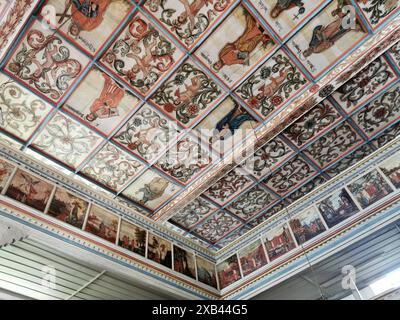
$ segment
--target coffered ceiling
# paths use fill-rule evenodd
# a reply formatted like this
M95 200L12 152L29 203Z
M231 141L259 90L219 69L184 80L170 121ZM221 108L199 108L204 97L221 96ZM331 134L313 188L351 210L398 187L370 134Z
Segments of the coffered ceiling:
M17 148L52 165L123 202L136 212L166 223L172 229L213 250L218 250L247 232L374 151L399 132L400 104L400 47L399 43L372 61L356 75L335 90L327 86L320 89L319 82L329 77L334 67L349 58L351 53L381 31L399 13L398 2L388 0L326 1L270 0L262 1L200 0L152 0L136 2L125 0L50 0L41 3L3 61L0 78L1 129L5 138L13 140ZM310 108L287 123L277 135L261 143L257 134L266 126L272 126L287 109L312 91L321 98ZM242 146L256 146L242 161L229 161L231 155Z

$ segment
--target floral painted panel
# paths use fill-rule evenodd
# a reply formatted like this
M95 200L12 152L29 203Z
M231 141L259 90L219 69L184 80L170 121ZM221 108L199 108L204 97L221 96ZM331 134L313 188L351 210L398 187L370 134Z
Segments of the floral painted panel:
M235 168L229 172L208 189L204 193L204 195L221 205L225 204L225 203L244 190L250 186L254 183L251 179L246 176L246 172L238 168Z
M185 137L170 148L157 162L156 166L167 174L185 184L189 183L191 181L199 174L207 168L208 168L212 161L208 148L203 147L201 144L188 137Z
M100 143L102 141L100 137L79 123L60 113L56 113L53 117L33 141L32 146L62 162L73 168L77 168Z
M242 225L242 223L224 211L221 211L208 218L199 226L193 229L193 234L199 236L204 239L212 243L215 243L226 235Z
M157 29L143 14L139 13L132 20L129 24L107 50L101 59L102 64L118 76L131 87L142 95L146 95L165 75L183 56L183 52L180 50Z
M229 234L225 237L218 241L216 245L220 248L222 248L236 240L243 235L247 233L250 229L249 227L245 226L243 226Z
M369 137L370 137L381 131L391 124L395 121L399 119L400 115L400 85L397 86L389 90L362 109L356 114L352 116L352 118L364 133Z
M377 137L372 140L373 145L374 145L379 148L385 145L400 135L400 122L398 122L393 125L387 129L381 134Z
M2 192L8 181L15 167L15 166L1 159L0 160L0 192Z
M237 83L256 66L264 58L271 52L276 45L271 36L257 21L250 13L244 5L239 5L225 20L207 39L199 48L195 53L196 57L201 61L224 82L227 86L231 88Z
M364 141L351 126L351 125L345 122L327 133L311 144L304 152L309 157L321 168L323 168L327 166L337 159L338 159L348 153L356 147L364 142Z
M294 150L287 145L281 138L277 137L267 143L262 147L255 152L254 155L247 159L244 165L245 169L253 174L257 178L262 177L270 173L281 164L288 159L294 154Z
M398 0L356 0L355 2L361 10L364 15L374 30L378 27L390 17L398 12L399 8L400 8Z
M316 170L311 166L300 156L295 157L284 164L275 172L262 181L268 186L268 187L281 196L289 192L298 187L302 184L307 180L316 174Z
M254 6L264 19L280 38L282 40L290 34L305 21L326 1L322 0L310 0L306 1L300 0L250 0L250 3Z
M240 218L246 221L257 215L260 211L269 206L278 200L276 196L262 188L261 186L257 185L256 186L242 194L229 205L226 209Z
M154 171L148 170L129 185L122 193L126 197L152 210L155 210L171 198L175 193L179 191L179 187L173 184Z
M185 127L190 127L198 118L209 110L218 103L223 94L222 90L208 75L192 62L189 60L184 63L168 80L163 83L151 97L151 101L167 114Z
M43 28L40 22L35 21L30 27L8 61L4 70L12 77L22 82L39 94L56 103L60 100L86 67L89 62L88 58L66 42L66 41L49 29Z
M281 211L286 207L286 203L283 201L281 201L265 211L247 223L251 226L254 227L255 227L268 219L273 216L277 213Z
M343 109L348 114L373 98L381 91L399 78L384 56L382 56L372 62L355 76L335 91L332 96Z
M259 123L257 121L249 112L230 97L228 97L211 112L195 128L201 139L210 145L222 155L228 153L235 147L242 143L243 139L249 134L252 133Z
M144 7L169 31L187 48L192 47L197 41L201 39L202 35L214 25L219 19L231 6L236 1L228 0L148 0L144 3Z
M93 56L100 50L103 45L117 28L131 9L133 4L127 0L98 0L84 1L80 0L76 1L66 0L48 0L41 12L42 16L46 19L46 13L51 14L45 10L50 6L55 10L56 16L54 22L50 17L50 23L62 34L76 45L84 50L89 54Z
M71 225L81 229L83 226L87 212L89 204L82 199L62 189L57 188L48 210L47 214L56 218Z
M309 71L313 78L317 78L357 45L361 40L367 36L367 32L363 28L358 15L356 18L355 29L344 27L345 23L348 18L343 7L352 3L348 0L335 0L303 27L294 37L290 39L287 45L294 55L299 58L304 67Z
M373 170L363 176L347 186L363 209L373 204L383 198L388 194L393 192L392 188L389 185L384 179L382 175L376 170Z
M65 110L73 114L91 126L108 136L119 124L123 122L130 113L136 108L139 103L139 99L132 95L108 75L96 68L93 68L80 83L63 107Z
M137 161L134 157L111 144L112 143L107 143L100 151L96 153L84 167L81 172L96 181L118 192L142 170L145 166L141 162Z
M45 209L50 199L54 186L46 181L19 169L18 169L11 180L10 184L6 191L6 196L16 200L20 202L36 209L43 212Z
M119 217L111 213L107 210L105 210L98 206L92 205L85 226L84 230L89 232L104 239L113 243L116 243L116 239L119 225Z
M117 142L143 159L150 162L158 156L167 148L169 144L173 143L177 137L178 132L175 124L160 113L154 110L145 104L135 113L113 138Z
M285 104L307 85L308 81L300 70L296 65L283 50L279 50L276 54L269 59L254 73L241 84L235 91L245 102L251 108L264 119L268 118L271 114Z
M373 149L368 145L366 144L359 147L354 151L353 152L331 166L325 171L329 176L333 177L341 173L348 168L352 166L362 160L373 152Z
M218 207L210 202L201 197L198 197L191 202L170 219L171 222L176 224L186 229L191 229L195 225L216 211Z
M308 112L297 120L294 124L290 125L283 133L296 147L300 147L316 139L321 134L332 127L343 118L329 100L325 100L318 104Z
M0 87L0 127L1 129L10 133L23 141L27 141L51 110L51 106L44 101L33 94L5 75L0 73L0 83L2 84Z
M300 245L308 241L317 236L326 230L326 228L323 223L322 219L317 211L314 207L310 207L312 208L306 210L290 220L289 224L292 231L298 244Z
M385 175L397 189L400 189L400 152L396 152L395 154L387 159L379 165L379 167Z
M288 195L285 199L290 204L298 200L312 191L313 191L318 187L322 185L326 182L326 179L321 175L319 175L298 188Z
M400 69L400 42L398 42L388 50L387 53L393 60L393 62L394 60L396 64Z

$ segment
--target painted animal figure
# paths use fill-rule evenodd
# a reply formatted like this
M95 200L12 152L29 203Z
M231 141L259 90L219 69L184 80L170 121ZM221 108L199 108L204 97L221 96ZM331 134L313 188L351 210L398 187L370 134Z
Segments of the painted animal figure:
M164 193L169 184L168 181L160 177L154 177L149 183L145 184L143 188L139 189L136 193L138 193L142 192L143 194L142 198L139 202L142 204L145 204L150 201L155 200L161 197Z
M213 0L195 0L190 4L189 5L189 0L179 0L183 5L185 7L185 11L178 16L177 21L180 24L182 24L189 20L189 25L188 23L189 30L193 31L193 28L194 30L196 23L196 19L195 21L196 16L203 7L213 3Z
M286 81L286 78L289 72L289 70L281 70L277 76L269 78L270 82L269 84L265 84L257 90L260 92L257 96L258 99L269 98L267 99L272 98L279 89L282 84Z
M185 88L185 90L181 92L180 92L178 88L175 92L175 95L178 99L180 104L187 104L191 103L196 94L198 93L202 86L201 75L194 76L196 77L191 78L191 83L190 85L184 84Z

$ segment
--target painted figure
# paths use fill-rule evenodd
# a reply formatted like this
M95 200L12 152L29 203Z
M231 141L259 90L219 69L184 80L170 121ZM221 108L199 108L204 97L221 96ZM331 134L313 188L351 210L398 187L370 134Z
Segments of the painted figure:
M143 193L143 197L140 201L141 204L145 204L150 201L155 200L161 197L164 193L169 184L168 181L160 177L155 177L148 183L144 185L144 187L139 189L136 193L137 194L141 192Z
M90 113L86 117L87 120L91 122L99 118L109 118L114 116L118 116L118 112L117 108L124 96L124 90L117 85L108 75L102 74L105 82L104 83L102 91L99 98L95 99L90 108Z
M190 4L189 5L189 0L179 0L183 5L185 7L185 11L178 16L177 21L181 25L185 23L189 20L188 26L190 31L193 31L196 26L196 16L199 12L204 6L208 6L209 4L213 4L213 0L195 0Z
M246 27L242 35L238 39L231 43L227 43L220 51L218 55L218 61L213 64L213 68L218 71L225 66L236 65L234 64L244 65L248 66L251 52L256 48L259 43L263 43L265 45L272 41L269 35L264 33L264 30L250 14L245 11Z
M286 81L287 75L288 75L290 71L288 70L281 70L277 76L268 78L270 82L267 86L267 84L262 85L258 90L260 92L257 96L257 99L262 100L260 99L268 98L266 99L272 98L279 89L282 84ZM260 108L262 104L260 104L256 107Z
M291 9L295 7L299 7L298 15L299 14L303 14L305 11L304 4L302 0L277 0L276 4L274 6L270 12L270 17L275 19L284 11L290 10Z
M212 143L218 139L223 140L225 136L229 131L232 136L234 134L235 130L239 129L241 125L247 121L252 121L254 120L248 112L236 103L235 107L224 117L218 122L215 129L216 133L211 137L210 136L209 142Z
M339 7L330 13L337 18L326 26L320 25L316 26L313 31L312 37L308 47L303 53L304 57L308 57L312 55L312 54L321 53L334 46L337 41L346 34L354 29L349 28L351 27L345 28L343 25L344 18L347 17L347 13L343 13L341 7ZM356 22L356 30L362 30L360 25Z
M196 94L197 94L202 87L202 75L198 75L192 78L191 79L191 83L190 85L184 84L185 88L185 90L181 92L179 88L175 91L175 95L178 99L180 104L187 104L191 103Z

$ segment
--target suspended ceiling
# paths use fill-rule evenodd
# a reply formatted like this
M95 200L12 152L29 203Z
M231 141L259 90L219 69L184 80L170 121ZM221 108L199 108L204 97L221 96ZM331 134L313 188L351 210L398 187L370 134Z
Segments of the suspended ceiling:
M218 171L211 186L205 177L243 143L247 144L254 131L266 125L319 81L330 75L331 69L398 14L397 1L360 1L354 3L356 18L350 28L343 27L342 7L353 3L345 1L314 1L304 4L297 0L279 14L275 1L148 1L137 3L122 0L94 2L92 7L84 1L49 0L37 8L2 65L1 82L2 130L21 150L89 183L128 204L138 213L157 219L170 216L162 212L172 212L168 227L211 249L218 250L272 216L381 146L386 138L398 134L400 112L400 45L394 46L334 92L319 92L326 98L256 151L254 156L228 171ZM322 35L330 40L320 43L315 33L319 25L326 26ZM200 194L190 201L173 201L193 192Z

